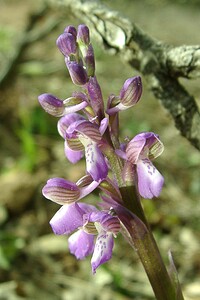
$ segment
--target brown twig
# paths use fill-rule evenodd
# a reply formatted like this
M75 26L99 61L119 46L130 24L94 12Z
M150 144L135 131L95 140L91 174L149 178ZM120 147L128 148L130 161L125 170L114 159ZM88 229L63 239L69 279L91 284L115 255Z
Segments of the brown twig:
M34 30L34 28L41 19L48 12L48 8L45 4L45 6L42 6L39 10L34 13L31 14L28 20L24 33L22 33L17 45L15 47L15 51L13 55L5 65L4 69L1 71L0 76L0 88L2 89L6 87L10 84L11 78L12 80L16 73L16 68L18 64L21 60L23 55L24 55L24 52L30 44L36 41L41 39L54 29L59 25L60 21L54 19L45 26L39 30Z

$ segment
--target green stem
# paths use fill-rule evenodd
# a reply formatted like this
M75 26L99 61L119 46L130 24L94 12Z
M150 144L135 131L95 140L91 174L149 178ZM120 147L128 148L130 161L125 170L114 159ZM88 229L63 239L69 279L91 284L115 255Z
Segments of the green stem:
M128 240L131 245L136 251L142 263L148 277L157 300L184 300L182 293L177 291L177 286L170 278L152 233L141 204L140 197L132 181L128 179L125 183L122 177L122 163L115 153L112 147L103 147L104 154L108 157L111 168L118 182L118 184L127 213L116 211L118 216L125 228L125 233L124 235Z
M123 225L124 229L122 233L127 240L134 249L138 255L145 270L148 277L157 300L184 300L184 299L179 287L171 280L169 275L167 271L152 233L142 220L128 210L123 210L116 208L115 210L117 214ZM140 215L143 215L142 211Z

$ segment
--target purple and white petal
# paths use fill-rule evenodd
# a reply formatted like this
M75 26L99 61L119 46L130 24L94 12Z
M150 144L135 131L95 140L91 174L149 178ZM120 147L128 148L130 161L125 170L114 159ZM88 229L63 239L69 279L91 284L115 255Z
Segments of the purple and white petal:
M162 189L162 187L164 183L164 179L163 177L160 173L154 166L151 162L151 161L146 158L147 159L142 159L138 161L137 165L138 185L139 192L142 197L150 199L154 197L158 197Z
M86 162L86 167L87 171L92 177L94 181L98 181L98 182L106 178L108 173L108 167L105 158L97 145L97 144L88 139L84 139L85 152ZM82 138L81 141L82 143Z
M58 235L65 234L69 234L79 227L82 226L83 220L83 216L85 212L83 211L77 203L72 203L74 204L67 204L62 206L56 213L50 221L50 224L54 233Z
M88 106L88 103L86 102L85 101L74 105L67 105L67 102L63 101L63 103L65 107L64 113L66 114L73 113L74 113L83 109L87 106Z
M82 229L79 230L71 235L68 240L69 250L70 248L70 253L71 253L76 256L77 259L84 259L84 258L92 253L94 249L94 236L90 234L85 233Z
M92 192L98 187L99 183L98 181L92 181L89 185L82 187L80 187L80 192L79 199L81 199L86 196Z
M102 264L106 262L111 259L112 255L113 245L114 247L114 242L112 234L113 233L103 232L97 236L96 242L93 254L91 261L92 270L93 274L96 273L96 269Z

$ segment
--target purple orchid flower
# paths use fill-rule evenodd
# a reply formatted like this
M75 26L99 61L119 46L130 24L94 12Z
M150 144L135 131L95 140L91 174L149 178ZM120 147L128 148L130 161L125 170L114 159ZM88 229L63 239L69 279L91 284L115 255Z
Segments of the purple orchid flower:
M142 197L151 199L155 196L158 197L162 189L164 182L164 178L151 162L154 159L160 155L163 151L164 147L158 136L152 132L145 132L137 135L127 144L125 152L121 150L117 150L116 153L121 157L125 159L136 166L138 181L138 188L139 192Z
M120 223L117 217L113 216L109 213L104 211L100 211L94 206L83 203L72 203L74 204L65 205L61 207L50 221L50 224L54 233L59 235L64 234L71 234L74 230L78 230L70 236L68 240L69 248L71 253L75 255L77 259L83 259L87 256L93 253L91 261L92 271L94 274L97 268L102 264L110 260L112 256L112 252L114 244L113 236L115 237L120 230ZM95 242L95 236L97 237Z

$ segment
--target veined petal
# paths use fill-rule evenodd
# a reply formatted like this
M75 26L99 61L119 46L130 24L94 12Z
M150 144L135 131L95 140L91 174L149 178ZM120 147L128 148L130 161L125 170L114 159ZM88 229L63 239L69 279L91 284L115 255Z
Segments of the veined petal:
M78 121L85 120L85 118L81 115L77 113L71 113L66 115L61 118L60 119L57 124L58 131L61 136L65 139L66 137L66 131L67 129L70 125L71 124Z
M93 141L96 142L100 141L102 138L102 137L99 130L98 126L96 124L92 123L89 121L81 121L83 122L79 122L76 127L75 130L84 137L84 136L87 137Z
M80 190L75 183L69 181L62 178L53 178L48 180L46 185L43 187L42 192L45 197L50 200L57 203L62 205L64 204L68 204L74 202L78 200L80 195Z
M74 164L78 162L83 156L84 155L84 151L79 151L81 150L77 151L73 150L68 146L67 141L65 141L64 146L65 155L70 162Z
M84 231L80 229L69 237L68 241L70 252L71 253L75 255L77 259L83 259L87 256L93 252L94 246L94 236L90 234L85 233Z
M112 233L104 232L102 232L102 233L98 235L95 246L92 258L91 260L92 270L93 273L96 273L96 269L102 264L106 262L111 259L112 255L112 252L114 244Z
M154 142L150 147L149 150L149 159L153 160L154 159L160 155L161 155L164 150L164 146L163 144L158 137L158 136L155 135Z
M64 107L63 101L59 99L53 95L52 94L44 93L38 97L40 104L46 112L54 116L59 117L63 115L64 113L65 108Z
M65 234L69 234L79 227L82 226L83 222L83 214L85 213L76 202L71 204L67 204L62 206L56 213L50 221L50 224L54 233L58 235Z
M146 141L146 139L145 138L136 136L136 137L131 140L127 145L126 152L127 159L133 164L136 164L143 149L145 145Z
M134 143L135 143L142 140L143 139L145 140L145 144L143 149L145 153L144 152L144 156L146 155L150 160L154 159L159 156L163 152L164 148L163 144L160 140L158 135L152 132L144 132L135 136L131 141L131 142L134 141Z
M160 173L154 166L151 162L151 161L146 158L147 159L142 159L138 161L137 166L138 182L138 186L139 192L142 197L151 199L155 196L158 197L162 189L162 187L164 183L164 179L162 175Z
M89 222L98 222L99 224L99 228L97 224L97 229L99 232L103 230L104 231L113 233L114 235L118 233L120 229L120 222L116 216L112 216L110 213L102 211L93 211L89 216Z
M124 106L130 107L136 104L139 100L141 96L142 92L142 86L141 77L139 76L134 76L136 77L129 78L125 81L123 86L120 92L120 96L121 102ZM122 108L125 109L127 108Z

